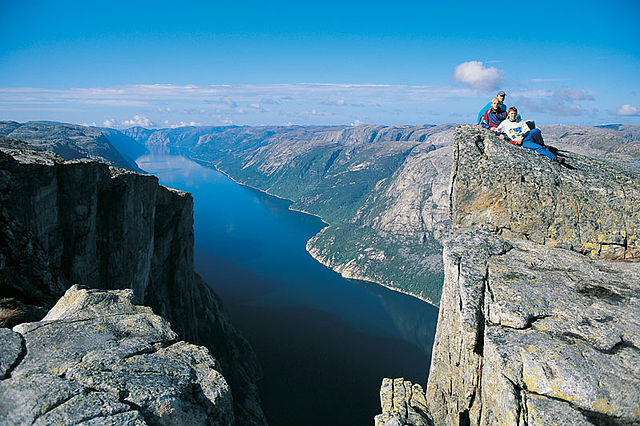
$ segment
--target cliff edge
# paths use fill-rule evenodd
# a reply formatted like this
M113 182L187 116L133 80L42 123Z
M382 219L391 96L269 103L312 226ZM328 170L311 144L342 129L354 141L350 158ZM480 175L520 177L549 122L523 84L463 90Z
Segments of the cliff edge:
M562 166L528 150L511 145L474 126L460 126L456 133L451 188L451 219L455 229L444 244L443 257L445 277L426 396L428 410L417 423L399 415L392 407L376 418L378 424L490 424L634 424L640 422L640 274L639 252L640 220L640 175L630 168L565 152L568 166Z
M215 293L193 270L193 200L189 194L160 186L156 177L132 172L85 159L66 161L52 153L28 149L9 140L0 150L0 282L0 326L11 327L24 321L38 321L72 285L77 283L101 289L132 289L138 300L169 321L180 337L192 343L206 346L219 362L234 395L235 420L243 424L266 424L260 405L256 385L260 370L253 351L228 320Z

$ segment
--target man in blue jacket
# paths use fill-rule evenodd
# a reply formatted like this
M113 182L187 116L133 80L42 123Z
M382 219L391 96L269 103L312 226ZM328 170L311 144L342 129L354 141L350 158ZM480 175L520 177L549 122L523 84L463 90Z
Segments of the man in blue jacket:
M504 91L499 91L496 96L499 102L499 113L504 113L506 116L507 108L504 102L506 95ZM485 112L491 109L491 100L489 103L483 107L481 111L479 112L477 120L477 124L481 124L482 119Z

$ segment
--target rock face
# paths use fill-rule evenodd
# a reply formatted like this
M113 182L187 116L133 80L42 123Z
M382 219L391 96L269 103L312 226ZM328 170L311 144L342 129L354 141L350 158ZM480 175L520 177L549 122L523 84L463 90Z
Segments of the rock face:
M640 177L631 169L567 153L568 168L548 161L545 157L506 143L473 126L463 126L457 130L452 181L451 212L455 230L444 246L445 279L427 391L428 408L436 424L624 424L640 422L640 271L637 236Z
M405 425L420 426L430 426L434 424L428 410L424 392L421 386L402 379L403 378L393 379L385 378L382 383L380 394L382 413L375 417L375 426L401 426Z
M0 328L3 344L0 348L0 365L3 373L0 383L0 424L74 424L79 423L97 425L122 424L196 424L229 425L234 423L233 403L229 386L220 372L220 366L206 348L179 341L166 320L152 313L150 308L135 305L132 290L110 290L81 289L74 284L40 322L21 323L12 330Z
M594 256L615 259L631 259L640 257L640 184L637 170L572 154L568 158L569 167L560 167L540 161L532 161L531 152L514 146L496 142L485 134L462 128L458 136L455 150L452 190L452 217L455 225L464 228L483 227L495 231L510 231L532 241L551 246L566 248Z
M259 405L255 382L261 373L249 344L236 332L223 312L220 301L211 289L193 270L193 236L192 199L190 195L158 185L157 178L110 167L104 164L87 160L65 161L51 153L12 148L0 148L0 295L20 304L18 308L3 309L0 316L5 327L31 319L38 309L49 309L71 284L79 283L102 289L132 289L140 301L168 320L181 338L193 343L206 346L217 358L234 394L236 420L245 424L264 424L265 420Z

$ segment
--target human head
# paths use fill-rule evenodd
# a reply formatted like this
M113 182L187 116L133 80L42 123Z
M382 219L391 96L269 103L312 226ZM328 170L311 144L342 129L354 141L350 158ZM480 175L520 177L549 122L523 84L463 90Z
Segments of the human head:
M497 98L493 98L491 101L491 110L494 111L498 110L498 107L500 103L500 100Z
M500 102L504 102L506 95L504 91L499 91L496 96L496 97Z
M517 114L517 108L514 106L513 106L508 109L508 114L507 114L510 121L515 121Z

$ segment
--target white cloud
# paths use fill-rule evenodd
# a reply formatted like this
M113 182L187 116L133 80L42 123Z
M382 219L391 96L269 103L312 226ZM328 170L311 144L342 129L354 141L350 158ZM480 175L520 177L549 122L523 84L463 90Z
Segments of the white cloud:
M256 103L252 103L248 105L250 106L248 107L255 109L260 109L260 105Z
M174 124L169 127L174 128L176 128L192 126L199 126L200 124L193 121L187 122L181 121L177 124Z
M640 116L640 109L629 104L624 104L617 110L617 114L623 116Z
M144 116L136 114L132 119L123 121L122 124L125 126L136 126L149 127L153 126L153 122L148 118Z
M117 126L116 121L111 119L106 119L102 124L103 128L104 127L112 128Z
M453 80L468 85L474 89L488 91L497 89L502 84L504 77L502 70L494 67L485 67L481 61L470 61L458 65L455 68L453 76Z

